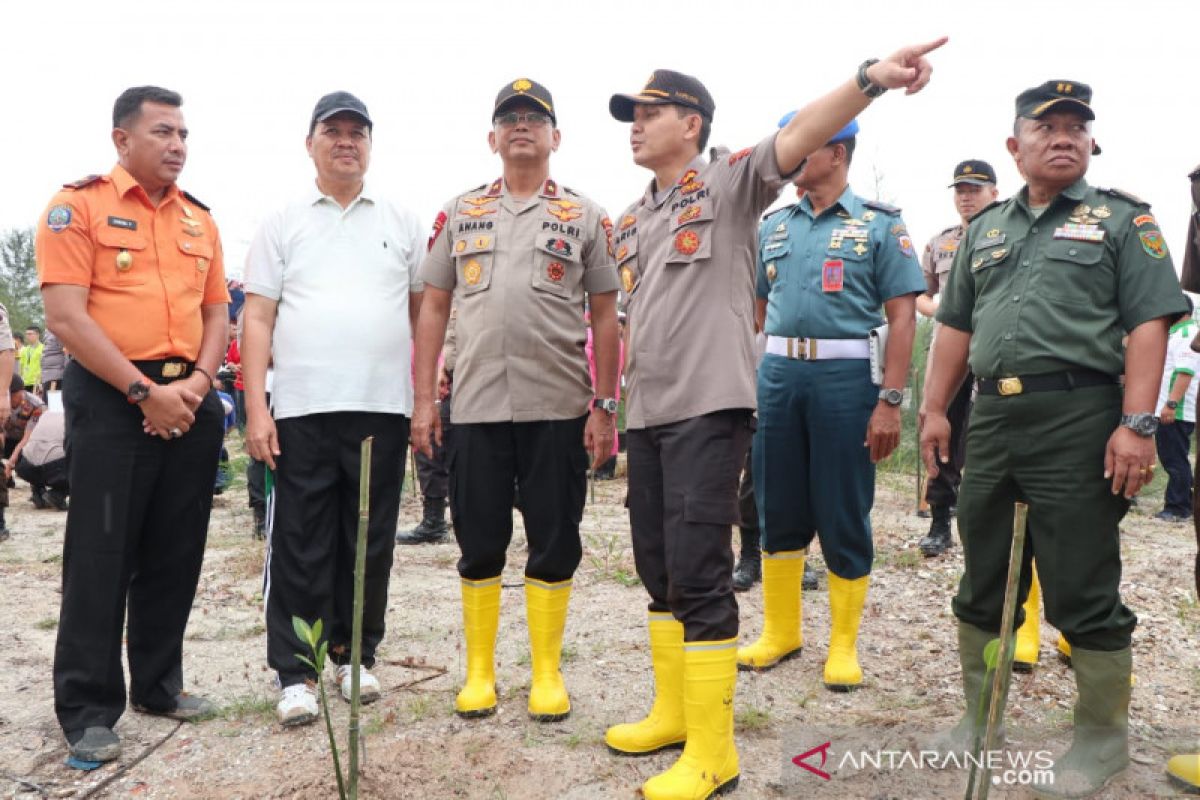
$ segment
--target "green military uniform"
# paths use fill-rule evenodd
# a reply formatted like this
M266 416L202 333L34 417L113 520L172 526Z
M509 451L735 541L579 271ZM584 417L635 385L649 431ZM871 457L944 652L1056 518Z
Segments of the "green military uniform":
M959 524L966 554L966 570L953 606L959 619L984 630L999 630L1015 500L1030 503L1029 532L1021 583L1022 597L1028 590L1031 559L1036 553L1048 620L1074 645L1099 650L1127 648L1137 618L1119 599L1118 525L1129 505L1102 475L1106 442L1119 423L1122 393L1116 379L1124 370L1123 335L1145 321L1179 314L1187 310L1161 233L1145 202L1118 191L1091 187L1082 179L1060 193L1040 215L1028 206L1027 189L979 214L972 222L958 254L936 318L945 325L971 333L969 365L983 381L1069 372L1078 388L1013 394L979 394L967 438L968 470L960 490ZM1015 391L1016 383L999 381L1001 391Z

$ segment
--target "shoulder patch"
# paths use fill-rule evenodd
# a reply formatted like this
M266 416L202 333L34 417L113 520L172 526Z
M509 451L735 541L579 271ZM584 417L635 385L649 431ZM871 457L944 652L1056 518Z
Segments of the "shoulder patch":
M1114 188L1105 188L1097 187L1097 190L1102 193L1119 198L1138 206L1150 207L1150 203L1132 194L1122 190Z
M182 196L206 212L211 210L210 208L191 194L185 191L181 191Z
M91 184L101 180L104 176L96 174L92 174L73 182L64 183L62 188L75 190L83 188Z
M900 208L877 200L864 200L862 201L864 206L891 215L898 215L902 212Z
M1007 201L995 200L976 213L968 221L969 225L992 209L1001 205Z

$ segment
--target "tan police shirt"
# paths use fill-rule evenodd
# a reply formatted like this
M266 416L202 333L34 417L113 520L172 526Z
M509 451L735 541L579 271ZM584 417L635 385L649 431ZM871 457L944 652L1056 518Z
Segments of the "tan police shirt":
M921 269L927 285L926 294L931 297L939 294L946 284L955 255L965 233L965 228L961 223L946 229L930 240L925 249L921 259Z
M438 215L420 276L425 283L455 293L454 389L451 413L454 424L574 419L586 413L593 393L585 355L584 295L618 291L619 284L610 252L610 222L599 205L549 179L538 194L522 202L511 197L502 178L453 199Z
M732 154L725 148L714 149L708 162L698 154L678 181L655 201L653 180L645 194L615 221L614 246L627 308L627 428L634 429L667 424L725 409L755 408L754 296L758 222L763 211L777 198L786 181L779 173L772 134L754 147Z

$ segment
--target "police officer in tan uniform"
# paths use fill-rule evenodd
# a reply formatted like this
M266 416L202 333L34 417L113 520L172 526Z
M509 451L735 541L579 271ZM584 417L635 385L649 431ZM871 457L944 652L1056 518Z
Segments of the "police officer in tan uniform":
M571 706L558 665L573 574L583 556L579 534L590 454L593 467L608 458L615 432L617 361L617 277L611 256L610 223L601 207L549 177L549 160L561 141L552 96L545 87L523 77L502 87L495 101L489 143L505 164L502 177L451 200L437 216L421 275L427 287L416 334L416 374L413 443L428 455L442 434L436 406L436 361L443 344L452 298L456 310L451 419L456 429L450 448L451 514L462 555L459 563L467 653L467 681L455 700L456 712L468 718L495 712L494 649L499 617L502 572L511 535L514 486L519 492L529 547L525 585L533 673L527 711L537 721L551 721L567 717ZM586 358L585 297L590 306L598 374L594 391Z
M617 218L614 244L629 315L627 331L629 507L636 567L650 597L650 638L657 696L646 719L608 729L605 743L618 753L639 755L687 742L676 765L642 785L645 798L703 798L733 788L740 777L732 723L738 620L732 585L731 526L737 522L737 486L752 432L755 401L754 314L756 223L803 161L888 88L921 89L931 70L922 56L945 41L900 50L885 61L864 61L855 77L800 111L786 127L739 153L716 148L704 158L715 109L714 100L699 79L669 70L656 70L638 94L613 96L608 107L617 120L629 123L634 162L654 173L646 192Z
M927 244L921 259L921 266L927 285L925 294L917 298L917 311L927 317L932 317L937 309L941 291L948 279L952 263L970 218L994 201L998 195L995 172L987 162L979 160L966 160L956 166L950 188L954 189L954 203L960 218L959 223L942 231ZM929 503L932 517L929 533L918 544L925 557L937 557L953 545L951 534L951 508L956 504L965 448L965 428L971 401L972 381L969 376L947 410L952 429L951 457L936 477L928 479L925 500Z

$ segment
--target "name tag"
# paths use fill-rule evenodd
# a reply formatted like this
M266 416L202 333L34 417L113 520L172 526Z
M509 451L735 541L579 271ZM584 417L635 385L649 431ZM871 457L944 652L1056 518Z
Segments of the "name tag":
M1066 223L1053 231L1053 239L1063 239L1096 242L1104 241L1105 231L1099 225L1093 224Z

